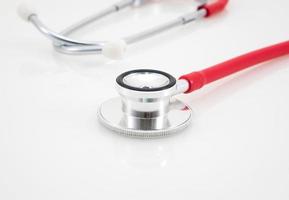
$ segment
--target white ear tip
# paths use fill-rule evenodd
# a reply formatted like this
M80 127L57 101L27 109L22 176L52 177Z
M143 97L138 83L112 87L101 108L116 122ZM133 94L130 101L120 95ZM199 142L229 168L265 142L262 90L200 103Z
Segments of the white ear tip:
M28 21L29 21L30 16L37 13L36 12L36 11L33 6L31 6L27 4L22 3L22 5L21 3L18 7L18 14L23 20Z
M123 40L117 40L119 41L114 41L108 42L103 45L102 54L107 57L111 59L121 59L124 55L126 51L127 45L125 41Z

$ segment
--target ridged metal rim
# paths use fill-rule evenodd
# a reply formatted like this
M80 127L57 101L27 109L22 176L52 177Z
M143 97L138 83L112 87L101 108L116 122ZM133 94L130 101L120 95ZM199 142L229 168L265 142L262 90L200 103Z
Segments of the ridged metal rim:
M172 127L162 130L138 130L130 129L123 127L117 126L109 122L103 115L101 110L102 106L105 102L103 104L99 106L97 114L99 122L107 128L115 133L128 137L142 139L154 139L166 137L179 133L190 125L192 118L191 110L188 106L188 108L190 111L190 115L187 120L184 121L176 126Z

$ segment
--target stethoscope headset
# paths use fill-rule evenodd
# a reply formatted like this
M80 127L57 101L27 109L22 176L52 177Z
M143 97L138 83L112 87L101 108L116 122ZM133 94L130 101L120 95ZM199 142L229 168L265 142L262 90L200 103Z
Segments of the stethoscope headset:
M120 97L109 100L105 102L99 107L98 114L99 121L105 126L115 132L128 136L142 138L153 138L165 136L175 133L185 128L190 124L192 116L192 112L189 106L173 97L183 93L187 94L200 89L206 85L261 63L289 54L289 41L286 41L242 55L227 61L199 71L183 75L178 79L168 73L152 69L145 69L128 71L120 75L116 78L116 86ZM30 12L30 15L26 14L24 16L43 32L49 35L53 40L55 47L70 52L70 46L77 52L81 52L86 47L94 52L102 53L110 51L106 49L109 43L95 43L91 44L77 41L73 41L61 35L56 34L45 31L38 19L36 14ZM212 4L203 3L198 9L195 15L206 17L211 15L224 9L228 2L227 0L219 0ZM137 1L123 1L122 7L135 4ZM189 18L181 18L183 22ZM72 27L67 33L73 31ZM132 40L126 40L129 44ZM100 48L95 52L97 46ZM147 35L151 35L150 30ZM79 24L76 28L80 28ZM144 38L142 36L136 38Z
M141 6L142 5L149 2L151 0L123 0L103 10L94 14L70 26L64 30L58 33L48 28L40 19L35 9L31 6L24 4L20 5L18 11L20 17L27 21L32 23L42 34L52 41L54 48L59 52L67 54L83 54L81 55L90 54L100 54L112 59L118 59L122 57L126 51L128 45L130 45L171 29L175 27L182 26L203 18L209 17L221 11L226 7L228 0L218 0L213 3L207 3L207 0L199 0L200 4L197 9L175 19L159 25L148 30L142 31L133 35L113 41L96 41L90 42L77 40L69 38L71 34L87 25L103 18L111 14L129 7Z

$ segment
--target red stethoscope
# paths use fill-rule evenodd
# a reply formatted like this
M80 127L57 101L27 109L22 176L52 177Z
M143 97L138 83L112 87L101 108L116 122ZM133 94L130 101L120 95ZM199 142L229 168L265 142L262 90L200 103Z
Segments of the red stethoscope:
M261 63L289 54L289 41L280 43L258 50L249 53L232 59L197 72L193 72L182 76L177 80L170 74L160 71L148 69L128 71L117 77L116 82L117 89L120 97L109 100L105 102L99 107L98 116L101 123L109 129L127 136L142 138L152 138L166 136L170 134L175 133L187 127L191 121L191 109L184 103L174 98L176 95L184 93L187 94L200 89L204 86L241 71Z
M191 121L191 109L184 103L174 98L176 95L184 93L187 94L202 88L206 85L261 63L289 54L289 40L278 44L254 51L200 71L194 72L181 76L178 80L173 76L165 72L150 69L134 70L126 72L118 76L116 80L116 86L120 97L109 100L105 102L99 107L98 114L98 118L103 125L112 130L127 136L143 138L149 138L160 137L175 133L187 127ZM212 3L205 1L198 7L196 11L186 14L175 20L143 32L127 37L115 42L108 41L102 42L90 42L75 40L68 37L73 32L94 21L127 7L142 4L147 0L123 0L107 9L83 20L60 33L57 33L47 28L39 19L35 11L26 7L21 7L19 10L20 15L25 19L33 23L39 31L52 40L55 48L60 52L72 54L88 54L92 53L101 54L111 58L115 58L119 57L124 53L126 46L172 28L179 25L183 25L204 17L209 17L223 10L228 3L228 0L217 0Z

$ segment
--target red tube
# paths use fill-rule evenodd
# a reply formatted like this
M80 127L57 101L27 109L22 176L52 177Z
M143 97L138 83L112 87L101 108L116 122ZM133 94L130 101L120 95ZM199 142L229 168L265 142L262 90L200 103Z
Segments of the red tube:
M215 2L213 3L203 5L198 8L199 9L205 9L207 12L206 17L209 17L210 16L218 13L225 9L225 8L227 5L229 1L230 0L215 0Z
M223 78L243 70L260 63L271 60L275 58L283 56L289 54L289 41L281 43L271 46L258 50L249 53L232 59L203 70L185 75L181 76L180 79L186 79L189 83L189 88L186 94L201 88L205 85Z

